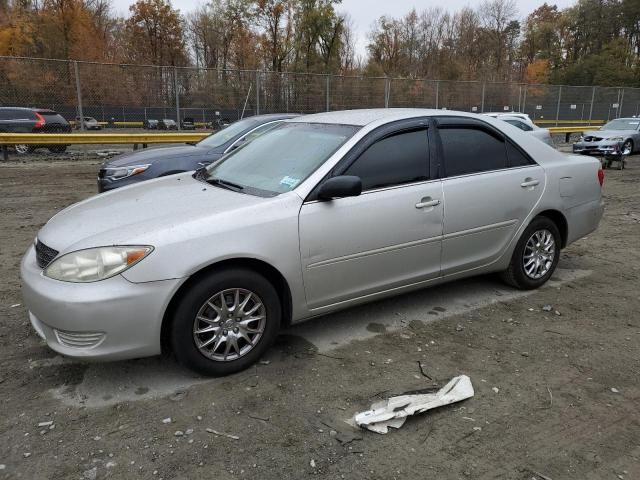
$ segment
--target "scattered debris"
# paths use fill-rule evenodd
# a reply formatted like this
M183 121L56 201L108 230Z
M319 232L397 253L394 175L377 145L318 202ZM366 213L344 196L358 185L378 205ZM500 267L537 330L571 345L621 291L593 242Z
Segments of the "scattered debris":
M94 467L90 469L83 472L83 478L86 480L95 480L97 477L97 467Z
M38 423L38 426L39 428L44 427L48 427L52 425L53 425L54 422L52 421L46 421Z
M20 306L22 304L18 303L17 304L13 304L9 307L11 308L15 308Z
M23 457L25 458L29 458L31 455L31 453L29 452L25 452L24 454L23 452Z
M499 388L495 387L492 387L492 389L495 393L499 393L500 389L499 391Z
M255 415L249 414L248 413L248 417L254 419L263 421L267 422L270 421L270 417L263 417Z
M400 428L405 422L408 416L420 413L435 408L467 399L475 394L469 377L465 375L455 377L435 393L413 394L407 394L393 397L381 402L374 403L368 411L357 413L354 418L356 425L381 434L386 434L389 427Z
M221 436L235 440L239 440L241 438L240 437L233 435L221 432L219 432L215 430L210 428L206 428L206 431L217 436Z
M418 360L417 363L419 367L420 373L425 377L432 381L433 381L433 378L426 373L420 360Z
M550 305L544 305L542 308L543 311L549 312L553 310L553 307Z
M107 468L112 468L116 466L117 464L116 462L110 461L105 464L106 469Z
M163 419L162 422L164 424L168 424L172 422L172 418L170 417Z
M311 458L310 463L311 468L316 468L316 464L314 459L312 459Z
M271 362L268 360L263 360L259 361L260 366L261 365L265 365L265 366L270 364Z
M184 432L180 430L179 430L174 433L174 436L179 437L180 437L184 436Z
M460 324L457 324L457 327L456 325L455 330L459 332L459 331L463 331L464 330L464 326Z
M612 394L613 393L619 393L619 390L617 388L613 387L611 389Z

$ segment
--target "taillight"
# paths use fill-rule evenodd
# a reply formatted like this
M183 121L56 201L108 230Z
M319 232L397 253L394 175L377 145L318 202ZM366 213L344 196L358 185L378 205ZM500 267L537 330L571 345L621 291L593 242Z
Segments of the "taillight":
M35 128L40 128L44 126L45 122L45 120L43 116L36 112L34 112L36 116L36 119Z
M603 169L599 169L597 174L599 183L602 188L604 181L604 171Z

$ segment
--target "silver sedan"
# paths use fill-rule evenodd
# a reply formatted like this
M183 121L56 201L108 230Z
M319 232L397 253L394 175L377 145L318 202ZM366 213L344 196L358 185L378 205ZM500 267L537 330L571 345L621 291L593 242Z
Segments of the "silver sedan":
M204 169L145 182L89 198L58 213L42 228L21 263L23 293L33 327L57 353L75 357L110 360L148 356L171 350L180 362L204 374L223 375L246 368L261 357L281 327L361 303L473 275L497 271L515 288L530 289L543 285L553 274L562 248L597 228L603 211L601 192L603 177L597 160L586 157L567 157L508 123L477 115L453 111L380 109L325 113L292 119Z
M621 118L610 121L598 130L585 132L573 146L574 153L586 154L613 155L618 154L627 155L631 155L636 152L640 151L640 118Z

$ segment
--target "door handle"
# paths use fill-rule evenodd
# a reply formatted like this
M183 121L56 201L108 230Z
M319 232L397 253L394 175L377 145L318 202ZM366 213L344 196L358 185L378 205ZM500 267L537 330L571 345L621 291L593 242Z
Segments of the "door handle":
M440 204L440 200L438 199L431 199L431 197L426 197L422 199L421 200L421 201L415 204L415 208L418 209L436 206Z
M539 180L530 178L527 178L519 185L523 188L533 187L538 185L540 183Z

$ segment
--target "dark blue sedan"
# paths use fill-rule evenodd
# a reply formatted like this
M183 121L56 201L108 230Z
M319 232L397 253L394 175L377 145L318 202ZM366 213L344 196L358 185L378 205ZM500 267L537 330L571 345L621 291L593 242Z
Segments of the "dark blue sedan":
M254 116L238 121L223 129L210 135L194 145L188 145L162 148L146 149L117 156L104 163L98 172L98 191L102 192L155 178L198 169L211 163L226 153L255 138L277 126L287 119L299 116L294 114L269 114Z

